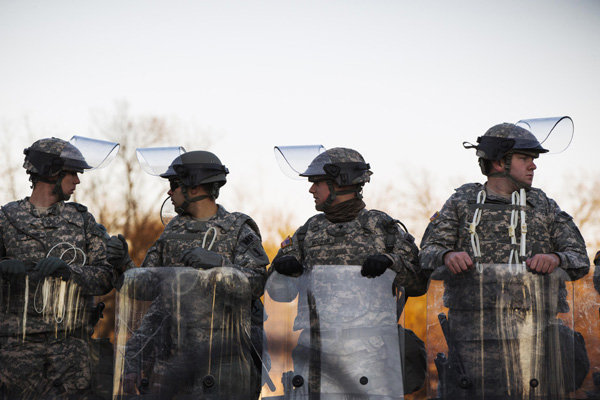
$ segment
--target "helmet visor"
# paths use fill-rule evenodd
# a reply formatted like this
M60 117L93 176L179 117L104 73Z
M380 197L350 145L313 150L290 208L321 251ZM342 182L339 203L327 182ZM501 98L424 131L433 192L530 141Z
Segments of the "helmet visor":
M176 146L174 147L164 147L142 148L136 148L136 154L137 158L143 170L147 173L154 176L159 176L166 173L173 160L186 152L184 148L180 146ZM177 175L174 172L173 175Z
M574 135L574 127L572 119L567 116L560 116L562 117L541 118L520 120L516 125L528 130L537 138L544 148L548 149L550 154L557 154L566 150L569 146Z
M88 138L80 136L74 136L68 141L80 151L85 163L87 163L88 167L82 169L98 169L106 166L115 158L118 152L120 145L117 143L95 139ZM72 158L68 155L65 155L66 162L65 167L68 168L67 164L69 164L72 159L75 164L79 164L76 156Z
M87 169L91 169L92 168L87 162L85 158L78 148L68 143L63 149L59 157L63 162L62 166L62 170L72 171L82 173Z
M275 157L280 168L284 173L287 176L293 179L304 179L301 175L306 175L307 170L312 161L320 154L327 150L321 145L303 145L301 146L275 146L274 149ZM324 172L321 168L319 175L324 175Z

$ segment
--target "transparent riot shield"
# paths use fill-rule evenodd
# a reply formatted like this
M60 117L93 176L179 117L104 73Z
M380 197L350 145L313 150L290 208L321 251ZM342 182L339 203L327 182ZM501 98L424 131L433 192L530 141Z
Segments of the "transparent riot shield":
M267 282L265 292L265 308L268 318L265 323L268 345L263 354L263 359L270 358L271 368L262 391L262 399L318 399L325 400L348 399L400 399L404 397L402 365L403 335L399 335L403 318L404 298L403 289L394 286L395 273L388 269L381 277L369 279L360 275L361 266L320 265L306 270L299 278L288 277L273 271Z
M578 386L577 377L578 367L575 356L581 346L580 335L573 330L573 289L567 273L558 267L553 273L544 275L518 270L514 265L500 264L483 264L480 272L475 269L454 276L446 267L439 268L432 274L427 297L427 348L429 371L428 398L453 399L556 399L571 398Z
M575 346L579 351L575 352L576 364L581 367L576 369L576 383L582 383L576 393L576 398L587 399L600 399L600 258L596 258L594 264L587 275L573 283L575 295L577 299L574 305L574 314L576 330L581 334L580 340L584 342L585 348L581 350L581 346Z
M185 267L135 268L126 272L120 285L117 300L117 323L115 339L115 376L113 390L114 397L120 399L134 398L139 395L143 399L251 399L254 391L251 378L252 358L250 339L250 328L251 294L248 280L239 270L225 267L201 270Z

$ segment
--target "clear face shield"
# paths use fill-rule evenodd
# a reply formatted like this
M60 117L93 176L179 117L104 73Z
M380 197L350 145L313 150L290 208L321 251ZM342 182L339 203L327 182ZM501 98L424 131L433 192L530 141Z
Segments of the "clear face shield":
M136 148L136 155L139 163L143 170L150 175L159 176L167 171L173 160L186 152L186 150L181 146L175 146L171 147L162 147L140 148ZM161 222L166 225L170 219L177 215L172 204L168 202L170 195L162 203L160 211Z
M562 116L558 117L540 118L519 120L516 125L530 131L538 140L543 147L549 150L549 154L556 154L564 152L570 145L574 135L574 127L572 119L568 116Z
M290 178L300 180L306 178L299 175L305 173L314 159L327 150L321 145L302 145L300 146L275 146L274 151L275 157L281 170ZM321 175L323 174L321 170Z
M65 154L60 156L72 160L76 163L83 161L91 168L85 168L90 170L103 168L108 165L116 156L119 150L120 146L118 143L79 136L73 136L69 141L69 143L76 147L81 154ZM83 160L79 160L82 155Z

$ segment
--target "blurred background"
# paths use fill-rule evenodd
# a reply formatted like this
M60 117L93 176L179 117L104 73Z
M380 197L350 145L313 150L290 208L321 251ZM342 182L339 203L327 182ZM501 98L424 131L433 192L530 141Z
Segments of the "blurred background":
M49 2L0 0L0 129L5 173L0 175L2 204L30 194L21 151L39 138L53 136L69 140L74 134L121 143L118 156L108 167L84 174L74 200L85 204L111 234L123 233L128 238L132 257L138 264L163 227L159 217L160 204L166 198L167 182L143 173L134 155L137 147L182 146L187 150L205 149L216 153L231 173L218 201L230 211L249 213L259 224L267 252L272 260L282 240L315 213L307 181L288 179L278 167L272 152L275 145L321 144L327 147L350 147L360 151L375 173L364 191L367 207L383 210L402 221L419 242L429 219L456 187L466 182L483 181L474 152L463 148L464 140L472 143L492 125L524 119L570 115L576 132L567 151L540 157L533 186L540 187L573 216L587 242L590 258L600 247L600 180L597 151L600 146L597 117L600 100L600 4L597 0L563 1L439 1L417 2L401 0L361 1L155 1ZM591 286L591 273L575 287L576 323L586 338L592 357L598 336L598 295ZM426 296L408 300L405 323L426 341ZM108 308L99 335L110 335L112 322ZM591 369L598 371L600 356L595 353ZM586 390L595 390L590 379Z

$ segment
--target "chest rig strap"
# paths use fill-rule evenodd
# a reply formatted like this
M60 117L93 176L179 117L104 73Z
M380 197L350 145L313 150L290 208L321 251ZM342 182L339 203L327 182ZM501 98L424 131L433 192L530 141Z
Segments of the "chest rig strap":
M510 224L508 230L508 235L510 239L511 249L508 261L510 272L515 273L521 273L526 271L526 264L525 260L521 261L519 257L526 257L526 236L527 232L526 215L526 194L525 189L521 188L519 193L515 191L511 196L511 213ZM476 269L480 274L483 270L481 263L481 253L479 237L476 229L480 222L486 198L486 194L485 190L481 190L477 196L477 200L472 222L469 226L469 231ZM520 228L521 236L518 244L516 237L516 230L519 223L519 216L521 221Z

